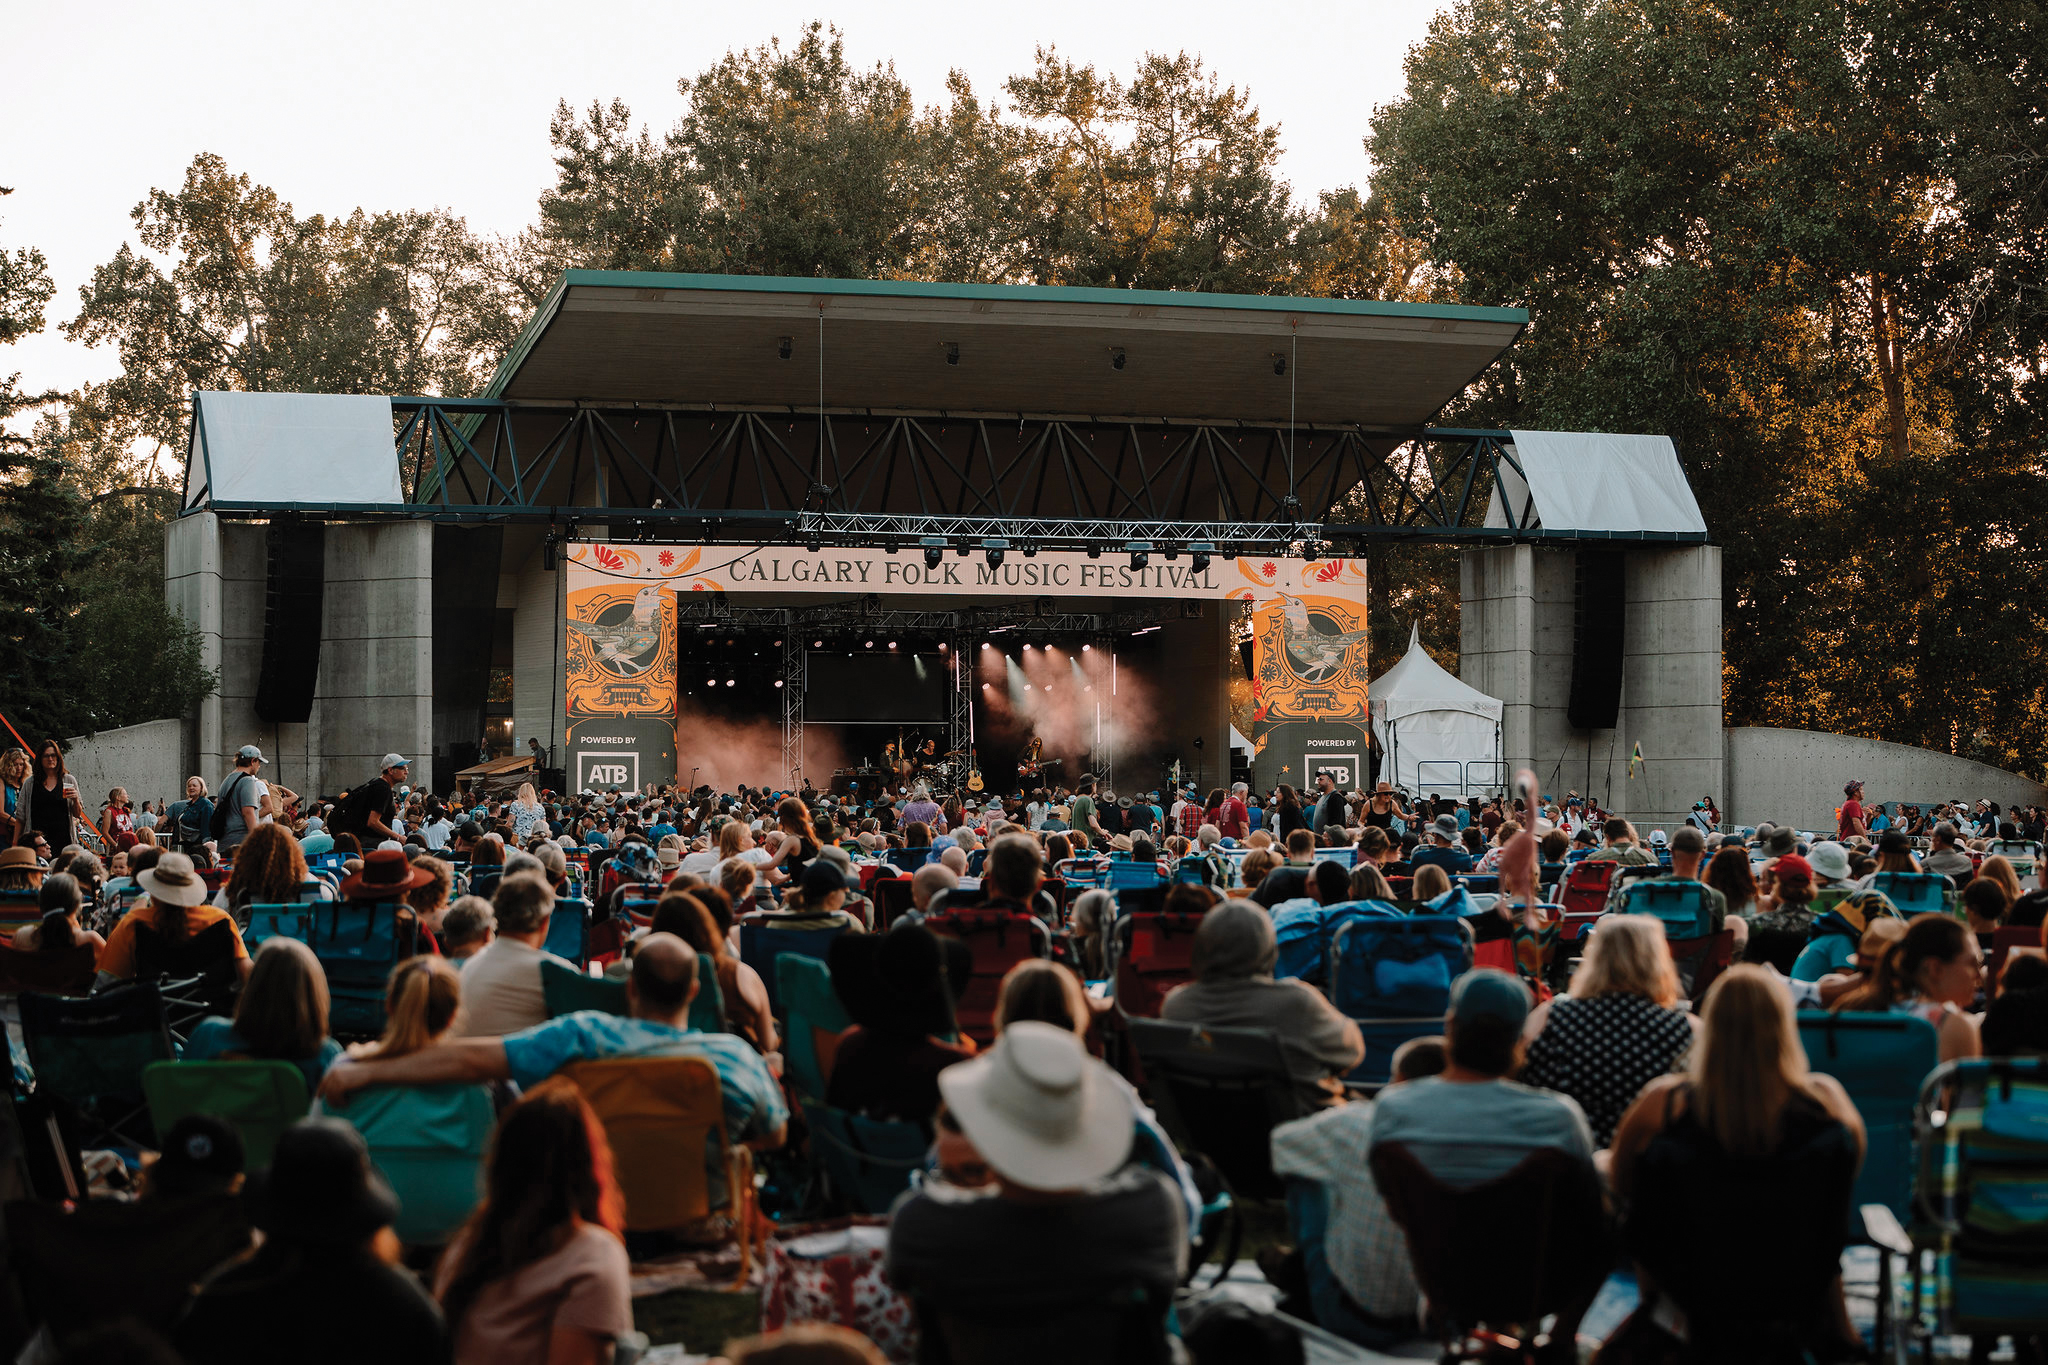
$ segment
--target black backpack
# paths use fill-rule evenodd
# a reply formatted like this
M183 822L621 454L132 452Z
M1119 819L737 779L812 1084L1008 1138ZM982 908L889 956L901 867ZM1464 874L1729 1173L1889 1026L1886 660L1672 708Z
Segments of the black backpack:
M209 836L217 843L224 839L227 831L227 822L232 811L239 809L232 806L228 799L238 783L247 779L247 774L238 772L224 789L219 800L215 802L208 826Z

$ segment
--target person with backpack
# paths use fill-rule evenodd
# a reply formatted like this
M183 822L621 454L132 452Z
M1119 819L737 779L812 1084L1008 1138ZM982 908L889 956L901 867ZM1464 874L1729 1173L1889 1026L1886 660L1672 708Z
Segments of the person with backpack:
M336 807L330 827L334 832L354 834L368 849L387 840L396 841L400 838L392 826L397 817L395 791L406 780L410 760L396 753L387 753L384 757L380 774L349 792Z
M262 815L269 797L269 788L258 776L265 759L259 747L252 744L240 747L234 768L224 781L208 823L209 834L221 856L226 858L266 816Z
M209 798L207 784L201 776L189 776L185 785L185 798L169 807L164 823L170 847L189 854L208 840L215 803Z

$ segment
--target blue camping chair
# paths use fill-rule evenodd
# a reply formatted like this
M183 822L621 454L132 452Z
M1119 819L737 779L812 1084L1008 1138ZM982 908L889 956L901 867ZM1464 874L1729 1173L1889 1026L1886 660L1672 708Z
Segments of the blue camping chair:
M1944 913L1948 910L1950 893L1948 879L1940 873L1876 873L1871 886L1886 895L1905 917L1929 912Z
M1498 876L1493 874L1459 874L1452 878L1454 885L1462 886L1469 891L1475 893L1497 893L1500 889Z
M307 941L322 965L331 992L330 1032L337 1036L374 1037L382 1033L385 1022L384 995L390 972L397 963L417 954L418 923L400 902L326 902L303 907L311 916Z
M1435 913L1406 916L1361 915L1343 924L1334 935L1331 951L1331 1002L1358 1024L1367 1044L1364 1058L1346 1080L1377 1086L1389 1081L1392 1053L1405 1041L1442 1032L1452 982L1474 964L1473 930L1457 915Z
M368 1086L352 1096L346 1106L332 1115L353 1125L366 1141L373 1163L389 1182L401 1206L392 1228L403 1244L423 1246L445 1245L477 1206L482 1194L482 1162L496 1121L489 1088L480 1085L445 1084L429 1086Z
M1922 1080L1937 1067L1939 1049L1937 1033L1928 1021L1909 1015L1801 1011L1798 1017L1801 1038L1811 1069L1834 1077L1843 1085L1862 1117L1867 1132L1867 1152L1852 1196L1855 1207L1880 1202L1903 1221L1909 1216L1914 1175L1913 1148L1914 1115Z
M1275 969L1276 978L1298 978L1320 986L1327 985L1329 963L1336 933L1345 925L1359 919L1405 918L1404 912L1388 902L1369 900L1349 901L1325 907L1306 897L1282 902L1271 911L1280 944L1280 957Z
M984 866L988 852L986 848L978 848L968 852L968 877L979 878L983 873Z
M550 919L548 933L543 945L544 950L580 967L587 965L589 954L589 936L591 908L588 902L580 899L564 898L556 900Z
M1108 887L1114 891L1146 889L1164 885L1165 879L1154 862L1139 863L1128 861L1128 855L1124 855L1124 860L1114 860L1109 864Z
M850 928L844 923L815 927L805 927L819 918L799 912L764 911L744 916L739 923L741 960L758 973L770 998L771 1007L778 1020L784 1016L784 1008L779 998L777 961L784 953L795 953L823 961L829 959L830 943Z
M903 873L912 873L933 859L934 852L929 846L920 848L892 849L884 854L884 859Z
M1651 879L1632 882L1622 894L1620 912L1650 915L1659 920L1669 940L1691 940L1707 937L1712 931L1706 888L1698 882Z

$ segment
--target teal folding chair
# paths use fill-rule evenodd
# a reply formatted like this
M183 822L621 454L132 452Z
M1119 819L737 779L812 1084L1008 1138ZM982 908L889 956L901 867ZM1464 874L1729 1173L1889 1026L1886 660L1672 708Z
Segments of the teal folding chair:
M1938 1064L1939 1045L1935 1028L1925 1020L1908 1015L1801 1011L1798 1018L1801 1039L1811 1070L1834 1077L1843 1085L1864 1121L1867 1138L1866 1155L1854 1189L1853 1205L1884 1204L1902 1221L1908 1219L1914 1178L1913 1143L1915 1113L1921 1082Z
M369 1086L351 1096L346 1106L331 1115L349 1122L364 1137L372 1159L399 1199L400 1211L392 1226L401 1243L420 1246L444 1246L477 1206L482 1194L482 1163L496 1120L489 1089L478 1085L448 1084L431 1086Z
M565 965L543 959L541 969L544 1002L550 1018L587 1009L622 1016L629 1015L625 981L604 977L592 977ZM708 955L698 955L699 990L690 1007L689 1026L704 1032L725 1032L722 992L717 981L715 965Z
M922 1127L916 1123L876 1120L806 1100L802 1105L814 1158L835 1191L855 1214L886 1215L895 1199L910 1187L912 1173L927 1164L930 1141Z
M833 989L827 963L802 954L786 953L776 958L777 989L786 1011L783 1046L785 1073L802 1096L821 1101L827 1092L830 1049L836 1046L837 1036L852 1026L852 1021Z

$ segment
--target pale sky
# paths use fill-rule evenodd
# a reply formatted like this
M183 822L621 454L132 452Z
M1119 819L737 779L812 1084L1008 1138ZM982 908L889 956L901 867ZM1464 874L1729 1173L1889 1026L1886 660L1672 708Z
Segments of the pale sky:
M1363 141L1371 108L1400 94L1404 52L1423 35L1444 0L1185 1L1171 5L1053 0L995 5L928 1L661 5L633 0L507 1L491 4L348 0L340 5L81 1L17 6L8 17L9 77L0 84L0 182L16 192L0 200L0 247L40 246L58 284L48 331L0 352L0 373L22 370L24 388L68 388L118 372L115 353L72 345L54 327L76 313L79 287L134 234L129 212L152 187L175 188L195 153L213 151L308 214L447 206L480 232L512 234L533 220L538 194L553 181L546 126L556 101L622 98L659 134L682 112L676 79L699 72L729 50L794 38L813 17L838 25L856 68L891 60L921 105L941 101L948 68L964 70L983 99L999 98L1002 79L1029 69L1036 44L1057 44L1067 57L1127 77L1144 51L1192 51L1282 126L1283 172L1302 202L1321 189L1365 182Z

